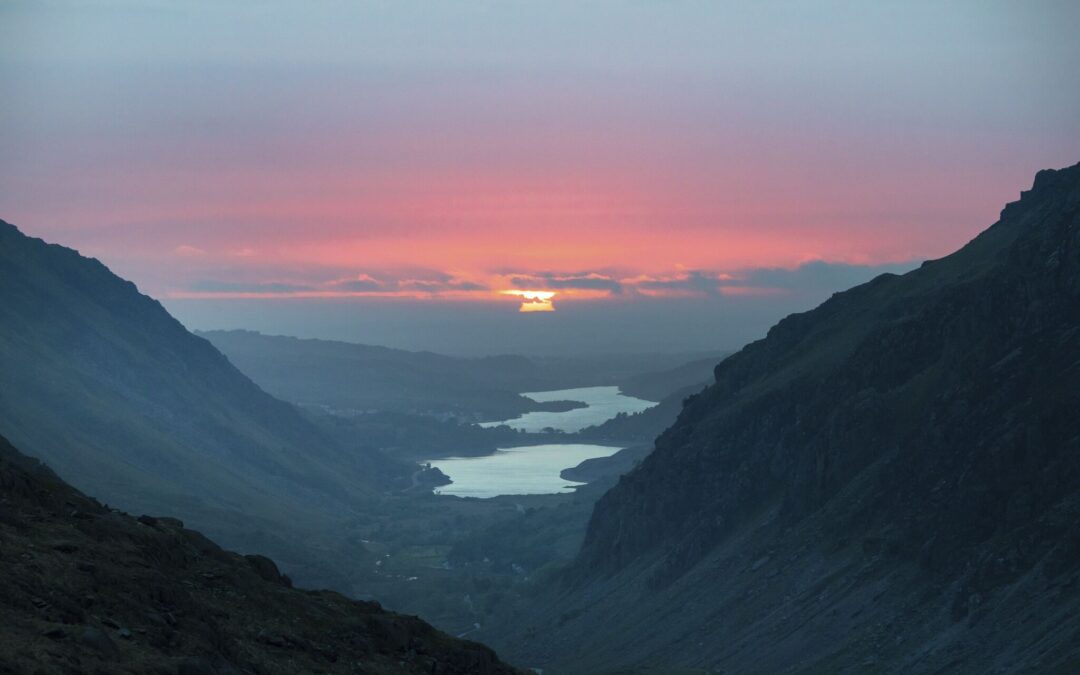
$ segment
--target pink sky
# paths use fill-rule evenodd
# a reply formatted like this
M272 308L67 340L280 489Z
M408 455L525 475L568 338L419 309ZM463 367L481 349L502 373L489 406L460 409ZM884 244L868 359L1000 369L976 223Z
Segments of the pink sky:
M874 267L946 255L987 226L1038 170L1080 160L1076 40L1060 27L1078 13L1053 2L1026 12L1008 3L911 4L905 8L871 8L862 3L826 3L816 10L781 3L767 11L706 3L675 10L617 4L584 8L575 3L423 10L423 5L366 5L298 14L274 4L264 11L208 5L151 10L120 2L89 3L79 9L17 2L4 7L0 71L8 85L0 176L1 216L29 232L94 254L159 298L192 298L364 295L508 301L502 292L529 282L557 292L556 300L718 292L768 296L774 289L749 287L754 270L797 267L811 261Z

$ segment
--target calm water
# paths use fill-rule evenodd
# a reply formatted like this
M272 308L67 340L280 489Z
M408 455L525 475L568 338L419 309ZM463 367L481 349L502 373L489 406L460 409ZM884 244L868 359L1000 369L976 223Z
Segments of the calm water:
M587 444L549 444L501 449L492 455L481 457L436 459L429 462L451 478L454 482L435 490L440 494L485 498L509 494L539 494L558 493L582 483L562 479L559 475L561 470L575 466L586 459L609 456L622 448Z
M539 402L545 402L566 400L584 402L588 407L562 412L531 412L510 420L484 423L480 426L490 427L504 425L530 432L539 432L548 427L567 432L575 432L590 426L597 425L614 417L621 412L629 414L640 412L656 405L656 403L622 394L617 386L599 386L582 388L551 391L523 393L522 395Z
M602 445L566 443L504 448L492 455L481 457L433 459L429 463L451 478L453 483L435 491L442 494L484 498L510 494L540 494L557 493L580 484L562 479L559 475L562 470L574 466L587 459L610 456L622 448ZM503 424L530 432L539 431L549 427L567 432L576 432L586 427L600 424L622 412L632 414L657 405L652 402L624 395L613 385L522 394L539 402L567 400L583 402L587 407L564 412L532 412L511 420L485 423L489 427Z

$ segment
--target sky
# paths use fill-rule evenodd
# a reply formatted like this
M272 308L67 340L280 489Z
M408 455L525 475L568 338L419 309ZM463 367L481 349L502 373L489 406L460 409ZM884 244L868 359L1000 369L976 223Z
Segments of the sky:
M1080 161L1080 3L1064 1L846 2L202 2L14 0L0 4L0 216L29 234L77 248L135 282L191 328L242 328L457 353L728 350L763 335L774 321L884 271L901 271L953 251L989 225L1039 170Z

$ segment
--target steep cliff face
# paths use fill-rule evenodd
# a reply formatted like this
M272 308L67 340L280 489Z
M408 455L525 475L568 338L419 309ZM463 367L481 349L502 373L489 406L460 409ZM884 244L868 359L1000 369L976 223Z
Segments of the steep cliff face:
M203 674L252 672L269 673L517 673L482 645L448 637L418 619L384 611L375 603L351 601L333 592L296 590L269 559L226 552L173 518L132 517L108 509L65 484L51 472L0 438L0 571L5 582L0 597L0 671L47 673L160 673Z
M876 501L860 508L861 527L894 522L901 510L906 521L893 536L897 546L928 546L929 557L946 557L956 549L1008 526L1008 512L1041 512L1076 486L1078 424L1073 418L1080 389L1076 384L1080 320L1080 232L1076 215L1080 197L1080 167L1038 175L1033 189L1003 211L1002 220L960 252L903 276L887 276L840 294L813 311L784 319L767 336L717 367L715 385L689 403L675 425L658 439L656 453L598 504L581 560L586 570L611 571L649 549L671 546L666 574L676 574L742 520L773 499L782 499L784 519L798 520L839 494L868 467L881 463L887 480ZM928 545L926 534L947 535Z
M1005 667L1077 665L1080 631L1074 582L1080 563L1080 216L1079 166L1038 173L1033 188L1003 211L1000 221L956 253L901 276L887 275L835 296L813 311L792 316L716 368L716 383L688 402L676 423L657 440L656 451L598 502L572 578L573 596L588 597L590 606L564 614L549 627L560 650L597 663L672 663L764 671L780 669L858 670L868 658L876 669ZM880 625L895 627L895 642L886 645L863 624L844 619L855 609ZM594 626L603 657L573 641L585 626ZM1022 597L1046 616L1020 618L1006 609ZM624 612L628 617L604 625L597 613ZM650 632L639 623L645 612L657 620Z

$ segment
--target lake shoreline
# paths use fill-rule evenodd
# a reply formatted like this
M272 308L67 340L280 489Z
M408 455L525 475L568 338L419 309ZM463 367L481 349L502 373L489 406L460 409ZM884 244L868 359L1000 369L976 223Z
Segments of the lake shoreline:
M584 439L580 433L619 415L633 414L650 408L657 403L624 395L617 386L598 386L545 392L529 392L522 395L542 403L578 402L582 404L571 409L554 412L529 413L510 420L481 424L486 428L512 428L521 438L506 439L514 444L496 446L495 451L480 453L457 453L451 456L427 458L421 462L448 477L451 483L434 488L435 495L488 498L505 495L532 494L559 494L589 483L564 476L564 472L578 470L584 462L610 457L635 444L612 439Z
M462 497L487 498L502 496L558 494L567 493L588 483L562 478L561 471L576 467L587 460L610 457L626 447L591 444L560 443L499 449L493 456L450 458L430 461L430 466L449 478L451 483L434 488L433 494Z

